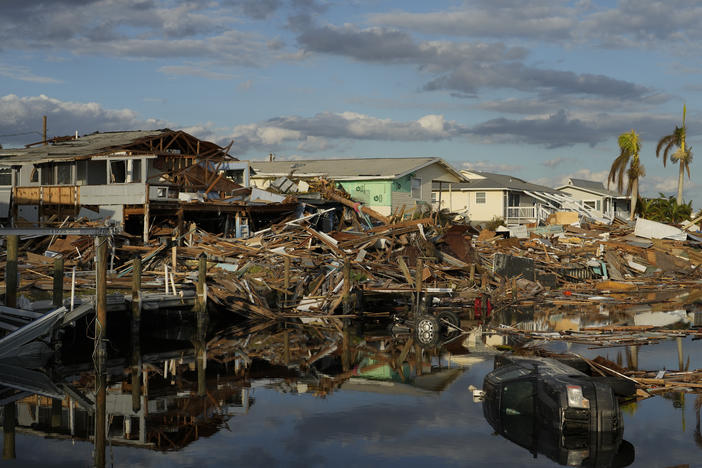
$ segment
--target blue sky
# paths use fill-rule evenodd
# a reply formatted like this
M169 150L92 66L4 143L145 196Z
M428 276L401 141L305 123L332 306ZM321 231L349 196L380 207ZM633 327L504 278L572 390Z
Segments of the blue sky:
M440 156L458 167L513 174L530 181L553 186L565 182L569 176L604 181L617 152L617 135L633 128L643 137L641 158L647 170L640 187L645 195L676 192L677 165L664 166L654 153L657 140L681 124L682 103L687 103L689 142L695 150L702 138L702 68L698 59L702 48L702 3L694 0L563 1L559 0L386 1L374 0L196 0L184 2L165 0L0 0L0 142L5 148L40 140L41 115L48 115L49 136L101 131L171 127L226 145L233 139L232 153L241 159L261 159L272 152L280 159L391 156ZM685 198L700 208L702 189L693 160L692 179L685 179Z

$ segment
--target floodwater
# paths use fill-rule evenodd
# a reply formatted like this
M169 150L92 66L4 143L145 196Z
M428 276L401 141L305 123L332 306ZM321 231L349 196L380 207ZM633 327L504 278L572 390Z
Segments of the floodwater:
M570 457L522 447L496 433L484 417L482 402L474 402L471 387L481 388L484 376L493 369L493 355L483 347L467 349L461 347L462 337L438 352L428 352L407 344L408 337L314 329L288 330L272 327L251 333L236 329L209 343L205 395L199 397L197 368L187 331L156 337L141 337L141 369L148 372L148 387L140 394L141 410L133 413L128 343L112 343L107 408L111 441L106 446L106 466L170 467L175 466L423 466L557 466L561 464L590 463L595 453ZM61 391L69 383L73 397L63 399L59 420L52 421L51 399L28 395L17 401L16 460L3 460L3 466L93 466L93 445L90 438L94 423L87 408L92 400L91 361L83 362L64 345L61 361L44 372ZM623 439L634 447L634 467L702 466L702 437L700 433L700 407L702 396L677 393L650 398L623 408L624 428ZM626 363L626 353L635 352L640 370L678 369L679 362L678 345L674 339L647 346L591 349L586 345L549 343L554 350L575 352L590 357L600 355ZM702 340L684 339L682 343L683 360L690 369L702 369ZM67 344L76 337L63 337Z

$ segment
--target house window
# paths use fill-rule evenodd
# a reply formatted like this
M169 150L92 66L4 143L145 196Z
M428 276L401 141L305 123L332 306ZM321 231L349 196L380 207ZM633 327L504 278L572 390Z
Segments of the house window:
M30 182L34 182L35 183L39 181L39 169L35 166L34 166L31 171L30 178Z
M508 206L515 207L520 206L520 195L519 193L509 192L508 197Z
M62 185L70 185L72 182L72 163L61 163L56 165L57 171L57 184Z
M76 161L76 185L87 185L87 169L88 161Z
M110 183L124 183L126 180L126 161L121 160L119 161L110 161L111 179Z
M87 181L88 185L103 185L107 183L107 161L101 160L95 160L97 161L90 160L87 164Z
M7 168L8 169L0 169L0 186L8 186L12 185L12 174L11 169Z
M412 198L418 199L422 199L421 186L422 182L420 178L412 178L411 185L411 194Z
M41 167L41 185L55 185L55 175L54 166L47 166L49 165Z
M486 202L486 192L476 192L475 196L476 204L485 204Z
M598 208L596 208L597 206L596 201L592 200L590 201L583 201L583 205L588 208L594 210Z

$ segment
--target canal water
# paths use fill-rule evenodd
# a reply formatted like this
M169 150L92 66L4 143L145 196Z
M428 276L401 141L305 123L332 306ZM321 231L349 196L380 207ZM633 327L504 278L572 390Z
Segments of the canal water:
M147 389L140 393L141 410L133 412L129 359L119 359L120 343L115 343L111 359L107 406L110 440L106 448L106 466L168 467L249 466L479 466L493 467L581 465L586 466L610 466L618 460L615 456L596 457L594 453L552 451L521 446L496 433L483 414L483 403L474 400L472 388L482 389L484 376L493 369L493 352L483 346L464 348L463 337L437 352L428 352L407 344L408 338L335 332L309 328L305 332L270 329L247 334L238 329L211 342L206 373L206 395L198 395L193 349L181 335L171 340L166 352L163 338L142 340L142 368L149 376ZM72 396L61 401L61 410L47 398L28 394L17 402L16 459L3 461L3 466L91 466L93 462L92 419L90 410L91 390L90 363L69 359L65 348L60 363L44 372L58 389ZM702 437L700 433L700 395L671 392L622 407L624 427L622 444L633 449L631 467L702 466ZM677 369L679 364L678 345L674 339L636 348L639 370ZM598 355L626 362L627 347L591 349L588 345L547 344L555 350L573 352L592 358ZM683 339L683 359L689 369L702 369L702 340ZM593 459L608 460L607 464L593 465Z

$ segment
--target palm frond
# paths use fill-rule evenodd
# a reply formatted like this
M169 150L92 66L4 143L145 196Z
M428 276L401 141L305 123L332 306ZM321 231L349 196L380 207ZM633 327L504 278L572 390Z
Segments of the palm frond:
M656 148L656 156L659 157L661 149L664 149L663 154L663 164L665 168L667 159L670 149L675 143L675 136L673 134L662 137L661 140L660 139Z

